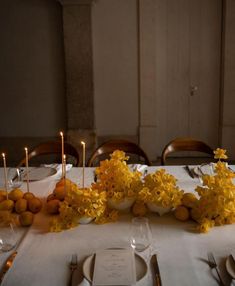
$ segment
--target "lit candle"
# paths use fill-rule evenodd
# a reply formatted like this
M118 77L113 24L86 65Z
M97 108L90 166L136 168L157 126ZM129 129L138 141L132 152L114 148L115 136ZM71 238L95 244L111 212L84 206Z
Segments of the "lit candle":
M85 175L85 142L81 141L81 143L83 147L83 158L82 156L83 162L83 168L82 181L82 185L84 189L85 181L84 179Z
M7 200L8 199L8 195L7 184L8 186L7 179L7 173L6 162L5 153L2 153L3 160L4 170L5 184L5 188L7 196Z
M29 179L28 172L29 174L28 165L28 148L27 147L23 148L25 149L26 163L26 174L27 188L27 192L29 192Z
M63 158L64 172L64 179L66 176L66 156L64 153Z
M61 140L61 148L62 146L61 151L62 149L61 153L62 152L61 156L62 166L62 179L65 175L65 171L64 158L64 136L62 131L60 132Z

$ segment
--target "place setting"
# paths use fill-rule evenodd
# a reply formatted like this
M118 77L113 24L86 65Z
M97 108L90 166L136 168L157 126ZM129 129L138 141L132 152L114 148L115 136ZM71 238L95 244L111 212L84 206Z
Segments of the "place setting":
M227 250L221 251L216 250L212 252L208 251L206 255L206 258L201 260L204 262L208 265L210 269L210 273L214 281L219 285L223 286L230 285L230 286L235 285L235 263L234 254L235 254L233 250L229 252Z
M157 260L157 255L152 250L152 233L149 225L149 221L147 217L133 217L130 223L130 229L128 237L128 242L129 246L123 247L100 249L85 258L82 265L78 265L77 260L77 254L73 254L69 266L70 275L69 280L69 285L87 286L90 285L135 285L146 285L147 281L155 281L157 286L162 286L160 272ZM83 280L79 283L73 281L73 277L76 278L74 271L82 272Z

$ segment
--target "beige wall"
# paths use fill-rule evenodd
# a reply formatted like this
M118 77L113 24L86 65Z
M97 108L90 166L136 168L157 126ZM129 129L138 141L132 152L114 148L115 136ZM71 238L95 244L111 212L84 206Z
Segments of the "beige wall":
M61 8L59 3L55 1L41 0L21 1L23 0L2 0L0 11L0 37L1 41L0 54L0 95L1 93L0 137L22 137L26 136L31 137L47 137L56 136L59 130L65 128L66 123L65 110L64 106L65 102L64 88L64 69Z
M0 151L6 151L7 147L17 157L19 148L30 142L35 145L39 141L58 136L58 130L66 128L65 78L62 25L62 6L55 0L33 0L29 1L15 0L2 0L0 12L0 94L1 98L0 127ZM94 95L96 128L98 137L119 136L138 138L139 116L138 43L138 25L137 0L95 0L92 5L92 26L94 77ZM221 140L222 146L227 148L230 154L235 158L235 119L234 115L235 103L234 93L235 89L235 21L235 0L225 0L226 4L225 35L225 43L223 101L223 116L221 120L222 131Z
M223 90L224 96L222 104L223 104L222 130L222 145L229 150L229 156L235 159L235 106L235 15L235 0L227 0L226 3L225 16L225 20L224 55L224 85Z
M94 91L96 127L98 136L119 135L136 136L138 129L138 67L137 42L137 0L98 0L93 3L92 12L93 45L94 75Z

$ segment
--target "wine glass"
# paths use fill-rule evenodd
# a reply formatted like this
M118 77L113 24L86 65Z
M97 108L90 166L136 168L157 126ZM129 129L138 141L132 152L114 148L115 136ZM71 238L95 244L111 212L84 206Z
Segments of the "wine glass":
M141 253L144 252L150 248L152 241L152 235L148 220L148 218L144 217L136 217L132 219L130 231L130 243L135 252Z
M17 240L16 232L15 231L16 227L14 222L12 220L8 221L1 221L0 224L0 252L7 252L11 250L16 246Z
M23 181L23 171L25 171L21 168L14 168L10 167L12 168L8 168L7 176L8 180L8 183L9 189L13 189L18 188L22 185Z

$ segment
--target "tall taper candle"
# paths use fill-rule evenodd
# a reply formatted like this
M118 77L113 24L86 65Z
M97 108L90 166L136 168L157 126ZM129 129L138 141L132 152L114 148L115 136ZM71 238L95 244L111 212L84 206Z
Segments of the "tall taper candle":
M62 177L63 179L65 175L65 171L64 158L64 136L62 131L60 132L61 140L61 150L62 154L61 155L62 169Z
M64 172L64 178L66 178L66 156L64 153L63 158Z
M7 174L6 161L5 153L2 153L3 160L4 170L5 184L5 189L7 197L8 200L8 184L7 180L8 182L7 178Z
M23 148L25 149L26 163L26 174L27 188L27 192L29 192L29 175L28 174L29 172L28 167L29 169L28 162L28 148L27 147Z
M81 143L83 147L83 155L82 159L83 163L83 168L82 181L82 185L84 189L85 181L85 142L81 141Z

